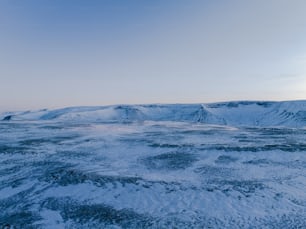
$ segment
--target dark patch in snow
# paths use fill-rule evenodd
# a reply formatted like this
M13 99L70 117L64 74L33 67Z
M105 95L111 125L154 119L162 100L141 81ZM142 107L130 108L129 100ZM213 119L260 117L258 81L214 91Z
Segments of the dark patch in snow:
M235 162L239 159L228 155L222 155L218 157L216 161L215 159L215 163L224 164L233 163L231 162Z
M146 166L150 169L167 169L172 170L185 169L192 166L194 162L198 160L196 156L195 155L191 153L179 152L169 152L171 153L166 153L155 156L146 157L143 161Z
M2 120L3 121L10 121L12 119L13 115L7 115L9 116L5 116Z

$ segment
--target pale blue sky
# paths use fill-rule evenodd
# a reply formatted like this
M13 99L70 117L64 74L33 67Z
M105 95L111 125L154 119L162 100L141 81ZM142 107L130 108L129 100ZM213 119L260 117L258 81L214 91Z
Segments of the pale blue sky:
M235 100L283 100L306 99L306 1L302 0L230 0L203 1L199 0L100 0L0 0L0 111L63 107L68 106L90 105L156 103L193 103Z

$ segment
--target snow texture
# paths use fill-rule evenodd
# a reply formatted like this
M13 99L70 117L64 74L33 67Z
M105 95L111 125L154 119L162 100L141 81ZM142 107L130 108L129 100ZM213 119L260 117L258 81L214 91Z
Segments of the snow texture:
M8 112L0 115L0 133L0 227L15 228L267 228L306 228L306 101L293 101L291 102L230 102L195 105L127 105L100 107L78 107L53 110L46 110L22 112Z

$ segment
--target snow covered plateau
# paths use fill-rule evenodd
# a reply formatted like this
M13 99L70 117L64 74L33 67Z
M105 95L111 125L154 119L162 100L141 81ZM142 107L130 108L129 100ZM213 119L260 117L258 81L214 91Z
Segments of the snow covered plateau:
M0 115L0 228L182 228L306 228L306 101L270 102L250 101L202 104L148 105L124 105L93 107L76 107L60 109L19 112L6 112Z

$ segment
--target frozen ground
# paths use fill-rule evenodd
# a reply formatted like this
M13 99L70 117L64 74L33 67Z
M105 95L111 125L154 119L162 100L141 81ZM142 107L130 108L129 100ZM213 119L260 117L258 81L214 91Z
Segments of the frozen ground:
M259 102L237 102L200 105L170 105L94 107L72 108L48 111L6 113L1 115L0 133L0 227L7 225L16 228L267 228L306 228L306 102L265 103Z

